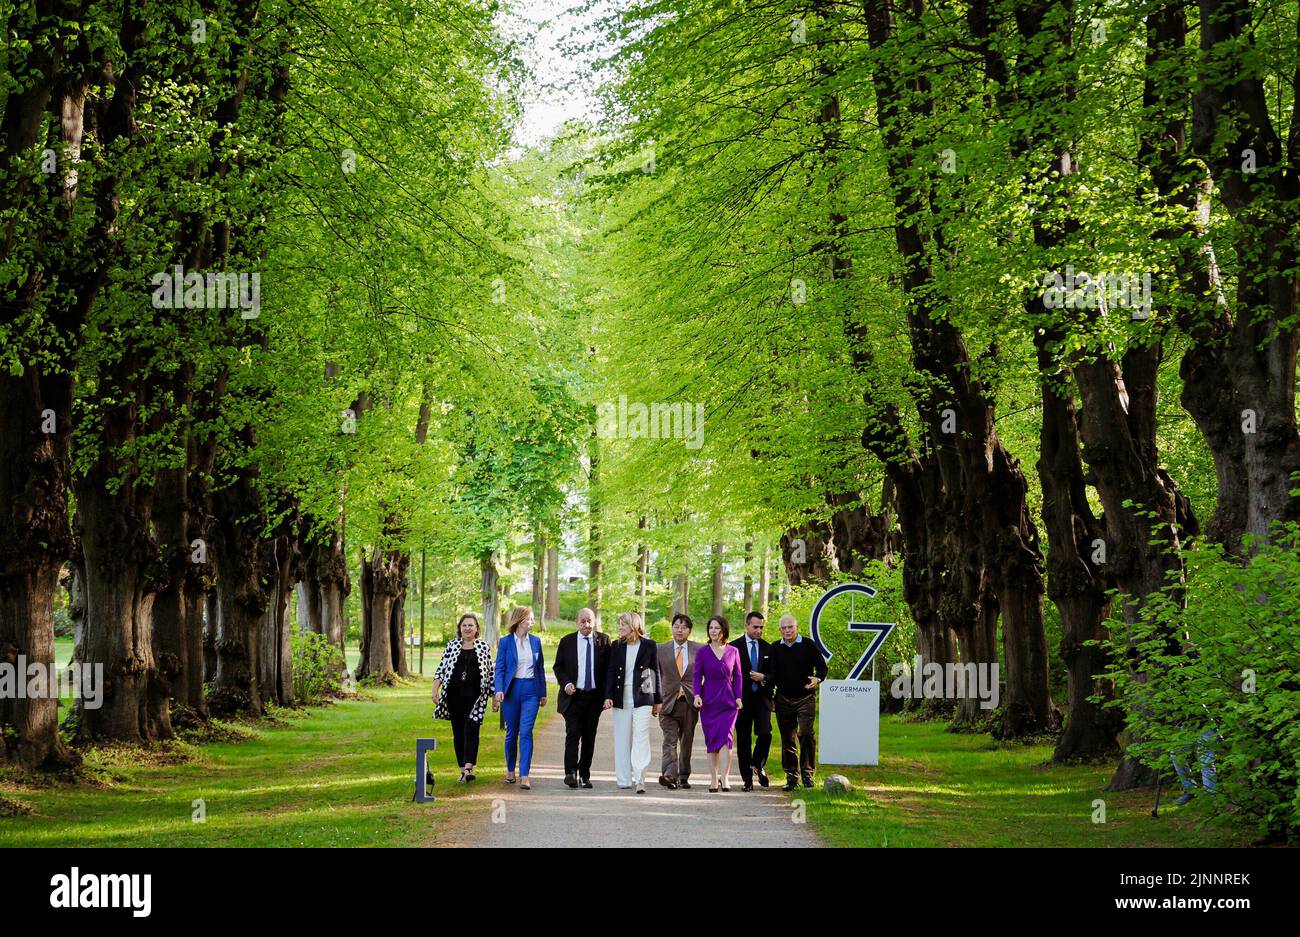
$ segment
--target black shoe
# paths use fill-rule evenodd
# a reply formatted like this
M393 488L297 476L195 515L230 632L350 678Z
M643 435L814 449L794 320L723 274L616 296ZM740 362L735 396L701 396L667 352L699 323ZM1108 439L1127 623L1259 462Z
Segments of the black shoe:
M813 778L805 778L803 781L803 786L806 788L812 788L814 785Z
M753 791L753 783L749 781L743 782L742 791L749 792Z
M766 788L769 786L769 779L764 770L760 768L756 771L757 780L761 787Z
M798 787L798 783L794 781L788 781L782 788L783 791L788 792L795 791Z
M675 790L678 786L676 781L668 778L662 775L658 779L659 784L671 790Z
M564 782L569 788L576 789L578 786L578 780L572 775L565 774Z
M583 778L580 782L580 786L585 789L592 789L594 784L588 779Z
M690 789L691 787L688 780L684 779L680 779L677 784L678 788L683 789Z

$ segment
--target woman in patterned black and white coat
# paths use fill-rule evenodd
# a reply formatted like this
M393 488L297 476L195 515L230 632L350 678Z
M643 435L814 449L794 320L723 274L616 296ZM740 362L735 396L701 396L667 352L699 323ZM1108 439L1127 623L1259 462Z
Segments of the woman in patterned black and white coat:
M456 760L461 767L460 783L475 780L473 769L477 759L480 728L493 688L494 669L489 645L480 638L480 626L477 616L467 612L458 621L459 639L448 644L435 673L433 683L434 719L448 719L452 724Z

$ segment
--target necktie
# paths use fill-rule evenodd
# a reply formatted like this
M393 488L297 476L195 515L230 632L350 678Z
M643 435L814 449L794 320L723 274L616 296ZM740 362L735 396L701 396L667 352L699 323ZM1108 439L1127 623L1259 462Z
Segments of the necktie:
M758 666L757 643L751 638L749 641L750 653L751 671L758 671ZM751 687L752 691L757 692L759 688L758 683L751 681Z
M589 636L584 638L586 646L586 664L583 689L588 690L592 689L592 676L593 672L592 651L591 640Z
M682 649L680 645L676 645L676 663L679 677L684 673L684 669L682 655Z

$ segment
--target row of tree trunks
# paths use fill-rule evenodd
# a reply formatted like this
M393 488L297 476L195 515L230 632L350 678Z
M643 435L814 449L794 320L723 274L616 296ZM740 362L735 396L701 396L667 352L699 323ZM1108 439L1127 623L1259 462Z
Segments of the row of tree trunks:
M341 519L318 532L305 531L306 542L301 547L300 577L297 585L299 625L302 630L322 635L331 645L338 648L341 654L346 651L343 614L344 601L351 590L351 581L348 573ZM340 664L340 673L345 666Z
M186 415L181 430L185 443L185 460L182 466L164 468L155 475L154 524L162 555L163 584L154 602L153 625L161 675L172 706L172 720L188 724L207 718L205 693L204 616L207 596L215 587L215 564L209 550L211 509L207 490L216 448L210 433L204 438L197 437L191 419ZM187 362L181 365L174 382L172 403L176 411L189 415L195 407L193 366Z
M1108 664L1104 649L1085 644L1107 636L1101 620L1110 610L1105 590L1118 586L1125 620L1135 621L1146 598L1181 572L1180 531L1196 529L1186 502L1159 463L1155 413L1163 331L1170 317L1159 317L1148 342L1134 344L1119 363L1101 353L1075 353L1069 363L1057 360L1065 333L1059 323L1035 330L1039 372L1043 377L1044 416L1040 468L1051 553L1051 587L1062 615L1064 656L1069 670L1071 719L1054 755L1060 761L1111 755L1121 726L1115 712L1088 701L1093 695L1103 702L1113 696L1113 688L1098 676ZM1070 17L1055 19L1051 5L1033 1L1016 7L1016 22L1027 51L1017 58L1016 90L1007 90L1006 63L986 45L990 74L1002 90L994 97L1002 108L1032 109L1050 115L1024 125L1035 129L1012 144L1013 154L1034 154L1040 166L1026 182L1028 192L1055 192L1054 203L1066 208L1054 216L1040 211L1034 224L1035 243L1046 252L1063 246L1081 227L1069 210L1070 181L1076 161L1065 107L1074 97L1071 74L1055 56L1074 54ZM1181 8L1168 4L1148 16L1144 103L1149 112L1167 115L1161 124L1143 128L1138 156L1151 173L1153 194L1169 204L1190 208L1189 191L1176 180L1184 142L1181 93L1160 65L1181 49L1185 27ZM1150 772L1133 759L1124 759L1111 786L1120 790L1146 780ZM1084 461L1105 510L1101 523L1093 516L1084 488ZM976 37L989 40L987 10L981 3ZM1044 311L1041 293L1026 299L1030 319ZM1082 410L1075 410L1071 380L1078 386ZM1188 232L1177 228L1161 236L1175 237ZM1043 109L1044 98L1057 107ZM1043 75L1057 76L1045 85Z
M1250 0L1199 0L1199 33L1204 62L1193 93L1191 151L1209 168L1214 187L1235 228L1233 251L1236 255L1235 306L1224 300L1212 247L1207 241L1200 259L1197 295L1208 298L1202 308L1188 313L1180 324L1194 341L1181 360L1182 401L1209 446L1216 467L1218 502L1206 534L1232 552L1245 552L1244 536L1266 539L1275 521L1300 521L1300 498L1291 495L1294 474L1300 471L1300 436L1296 416L1297 353L1300 333L1295 320L1300 301L1300 237L1300 151L1294 136L1284 142L1275 129L1254 36L1265 11ZM1244 155L1255 157L1248 169Z
M972 371L964 338L938 306L931 256L946 256L941 217L914 184L913 162L926 145L904 132L912 113L933 114L933 92L924 74L900 75L885 56L879 56L872 76L896 212L894 234L904 265L903 279L914 368L928 378L917 403L930 448L925 461L911 455L896 415L888 410L871 414L864 438L890 473L896 490L910 488L910 500L943 529L926 531L925 543L904 541L904 551L950 577L937 605L936 625L957 635L961 660L988 667L997 664L995 618L1001 614L1006 691L998 735L1004 738L1029 736L1056 728L1059 717L1049 695L1046 644L1042 613L1042 559L1027 502L1027 485L1018 462L1004 449L996 428L993 398ZM888 0L871 0L865 9L869 42L878 53L894 40L894 11ZM852 264L842 247L848 219L833 212L830 219L832 277L847 278ZM821 111L828 155L838 145L839 104L836 94L826 93ZM849 325L852 352L865 373L871 373L869 345L856 322ZM972 700L959 710L959 723L975 717ZM828 80L835 77L823 58L822 72ZM938 472L938 481L918 478L918 474ZM904 531L918 532L915 524L903 523Z
M157 638L153 623L154 601L162 583L156 576L162 567L160 550L153 534L153 488L138 482L135 467L120 460L118 455L134 441L138 429L135 414L145 401L132 395L131 385L116 380L135 371L140 363L127 353L100 373L100 386L118 393L118 402L99 408L102 430L94 463L74 483L78 506L77 523L85 561L87 610L84 653L87 662L104 666L105 689L102 707L91 709L78 702L77 714L80 738L87 740L109 739L132 742L150 742L171 738L168 677L159 666ZM142 399L145 390L137 386Z
M108 151L133 134L140 64L103 59L87 31L67 31L64 21L85 19L85 4L37 0L31 8L17 7L5 29L30 41L17 43L10 67L27 78L4 97L0 121L0 211L11 220L0 247L0 262L9 262L16 243L37 245L21 281L0 308L0 321L9 326L29 315L43 316L50 343L27 339L10 351L21 364L21 372L0 374L0 391L6 404L0 419L0 503L7 507L0 521L0 660L15 664L18 657L52 666L54 658L53 604L60 571L70 555L72 541L68 507L73 380L85 319L107 276L118 212L117 175L97 172L86 186L78 169L87 127L87 96L92 78L102 83L91 123L101 150ZM0 700L0 761L26 768L59 768L76 764L79 758L59 739L55 698ZM127 56L141 43L146 24L130 4L124 12L118 38ZM59 172L36 174L38 145L55 151ZM87 199L92 209L88 226L71 224L79 199ZM47 195L50 208L43 216L32 201ZM35 335L29 326L11 334Z
M385 520L379 542L367 554L363 553L361 566L362 585L363 624L357 677L388 684L409 675L406 652L405 621L405 605L411 556L410 551L387 546L400 543L405 539L406 527L399 514L393 513ZM414 434L416 445L424 445L431 419L431 404L427 386L422 393ZM359 413L364 409L365 399L359 399L353 410Z

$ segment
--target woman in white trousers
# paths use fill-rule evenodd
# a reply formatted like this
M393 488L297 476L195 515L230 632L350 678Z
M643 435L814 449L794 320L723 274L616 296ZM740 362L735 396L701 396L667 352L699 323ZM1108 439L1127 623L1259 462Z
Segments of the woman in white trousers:
M609 667L607 671L605 709L615 708L613 718L616 783L620 789L636 788L638 794L645 794L644 773L651 759L649 732L652 718L658 715L661 699L656 645L646 637L643 621L636 612L623 612L618 617L619 638L611 650Z

